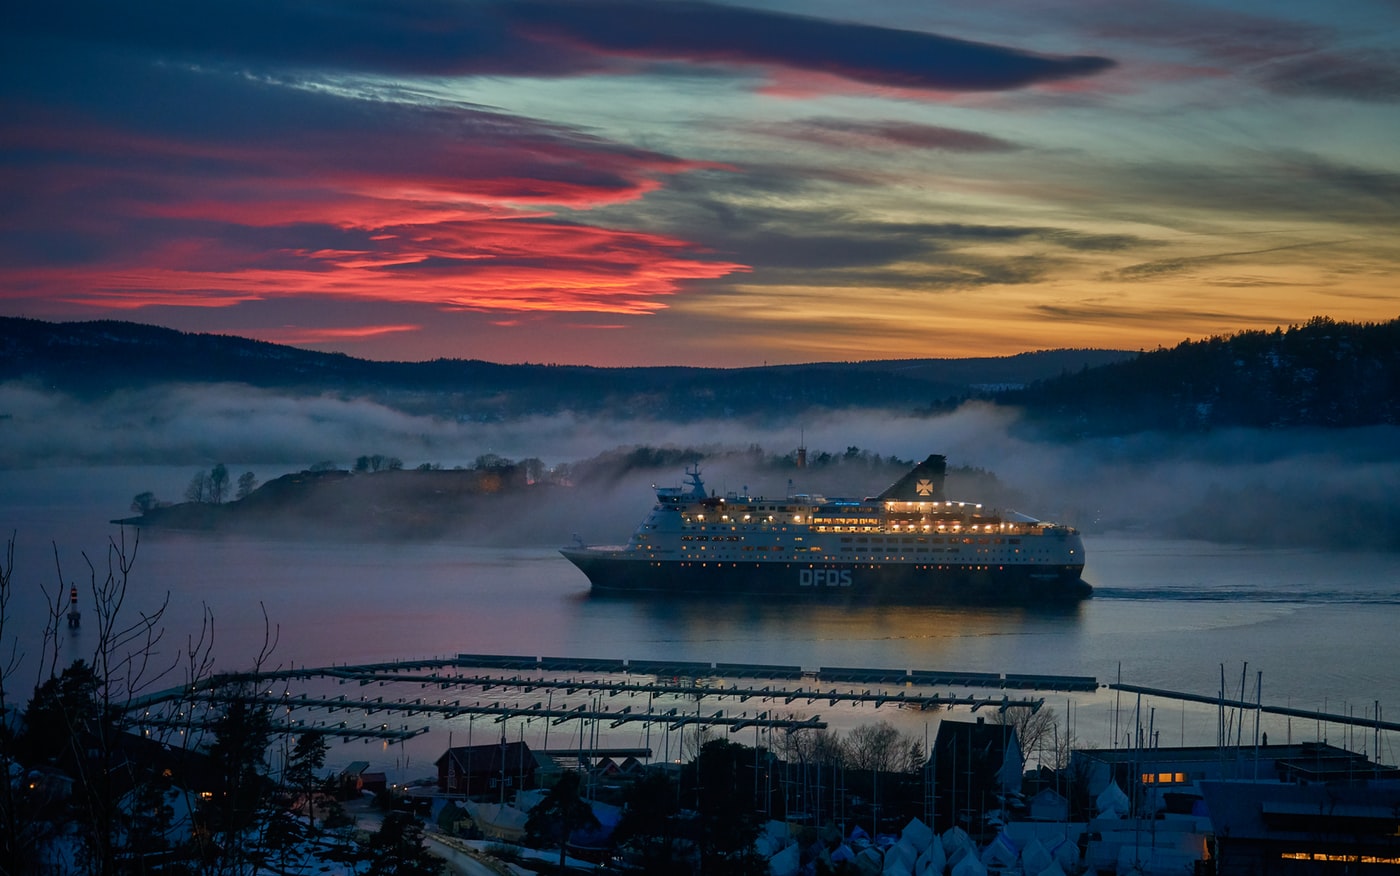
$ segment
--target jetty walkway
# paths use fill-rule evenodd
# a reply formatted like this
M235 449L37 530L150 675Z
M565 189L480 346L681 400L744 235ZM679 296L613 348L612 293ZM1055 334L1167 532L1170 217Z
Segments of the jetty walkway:
M922 710L1040 708L1045 702L1029 693L1118 691L1249 712L1272 713L1381 730L1400 730L1400 724L1350 715L1340 715L1118 683L1102 684L1094 677L883 668L821 667L813 670L791 665L468 654L453 657L222 674L132 700L125 709L135 725L208 729L225 703L236 701L269 707L277 717L274 728L294 732L313 729L331 736L402 741L427 732L429 727L397 723L404 717L428 716L440 719L490 717L499 723L515 719L607 723L610 728L637 723L676 729L692 725L727 728L731 734L750 727L792 733L828 727L818 716L800 717L784 710L796 703L892 706ZM299 681L389 687L398 694L357 697L291 692L291 683ZM702 712L702 703L754 703L754 710ZM555 692L568 696L586 693L591 701L572 708L552 705ZM613 707L608 701L622 694L646 697L646 705ZM452 694L408 696L403 689L415 687ZM348 716L383 717L379 722L336 718L342 712ZM518 698L544 692L546 699L528 703ZM675 705L677 699L696 702L693 710ZM307 713L326 715L321 719L293 718ZM513 702L499 697L514 694Z

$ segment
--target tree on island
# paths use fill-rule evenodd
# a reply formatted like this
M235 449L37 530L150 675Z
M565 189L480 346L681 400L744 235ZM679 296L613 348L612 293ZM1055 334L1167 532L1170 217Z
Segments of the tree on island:
M186 489L184 497L187 502L220 504L224 502L228 492L229 476L225 463L219 463L208 471L199 471L192 478Z
M247 471L238 477L235 498L241 500L248 496L256 489L258 484L257 479L252 471Z
M220 504L224 502L227 494L229 483L229 475L226 465L221 462L214 466L209 475L209 486L208 491L209 501L214 504Z
M393 471L402 470L403 462L399 457L385 456L381 454L363 455L357 458L353 469L358 473L378 472L382 470Z
M134 496L130 507L130 510L138 514L144 515L164 504L157 499L152 491L144 491Z
M208 471L201 470L194 475L185 490L184 497L187 502L200 503L207 501L209 482Z

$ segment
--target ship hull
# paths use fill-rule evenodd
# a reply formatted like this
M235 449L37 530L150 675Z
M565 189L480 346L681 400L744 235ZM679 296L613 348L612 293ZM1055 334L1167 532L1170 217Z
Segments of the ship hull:
M560 551L588 577L595 593L623 595L688 596L716 595L766 597L832 598L879 602L1001 605L1026 605L1076 602L1089 596L1093 588L1081 579L1082 565L987 565L884 563L709 562L636 559L617 549L576 548Z

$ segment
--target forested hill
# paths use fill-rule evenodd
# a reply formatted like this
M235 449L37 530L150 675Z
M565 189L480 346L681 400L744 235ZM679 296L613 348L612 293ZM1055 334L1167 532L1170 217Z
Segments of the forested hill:
M1122 359L1132 353L1097 350L1046 351L999 358L880 361L726 369L674 367L616 368L531 364L506 365L460 359L419 362L379 362L305 350L231 336L187 333L128 322L107 321L58 323L0 317L0 380L22 380L87 399L166 382L244 384L289 393L332 393L369 398L407 412L483 420L572 411L624 417L639 416L679 420L721 416L789 416L814 408L889 407L924 412L945 401Z
M1228 427L1345 427L1400 423L1400 319L1378 324L1341 323L1318 316L1303 325L1271 331L1248 331L1141 353L1097 350L1056 350L998 358L893 360L726 369L677 367L617 368L533 364L505 365L475 360L379 362L220 335L196 334L116 321L57 323L0 317L0 380L18 380L88 399L167 382L244 384L290 394L335 394L368 398L409 413L484 420L569 411L622 418L641 416L678 421L715 417L790 418L808 410L885 407L915 413L944 410L972 397L1025 408L1030 419L1061 435L1116 434L1149 430L1186 431Z
M1317 316L1304 325L1271 331L1247 331L1143 353L1130 359L1039 381L1024 389L997 393L997 402L1023 407L1036 419L1057 429L1082 434L1113 434L1149 430L1184 431L1230 427L1353 427L1400 423L1400 319L1378 324L1343 323Z

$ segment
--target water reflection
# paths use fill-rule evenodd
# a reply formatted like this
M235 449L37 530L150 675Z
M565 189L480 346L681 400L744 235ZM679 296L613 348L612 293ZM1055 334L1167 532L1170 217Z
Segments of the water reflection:
M1060 629L1079 622L1083 608L1080 603L1028 607L964 605L949 606L866 603L855 600L802 600L732 596L625 596L590 594L579 599L580 610L612 614L625 611L650 624L681 630L704 630L721 631L748 628L782 631L787 636L805 631L813 638L828 638L853 628L879 631L886 638L920 638L942 631L952 631L961 636L987 635L1027 629Z

